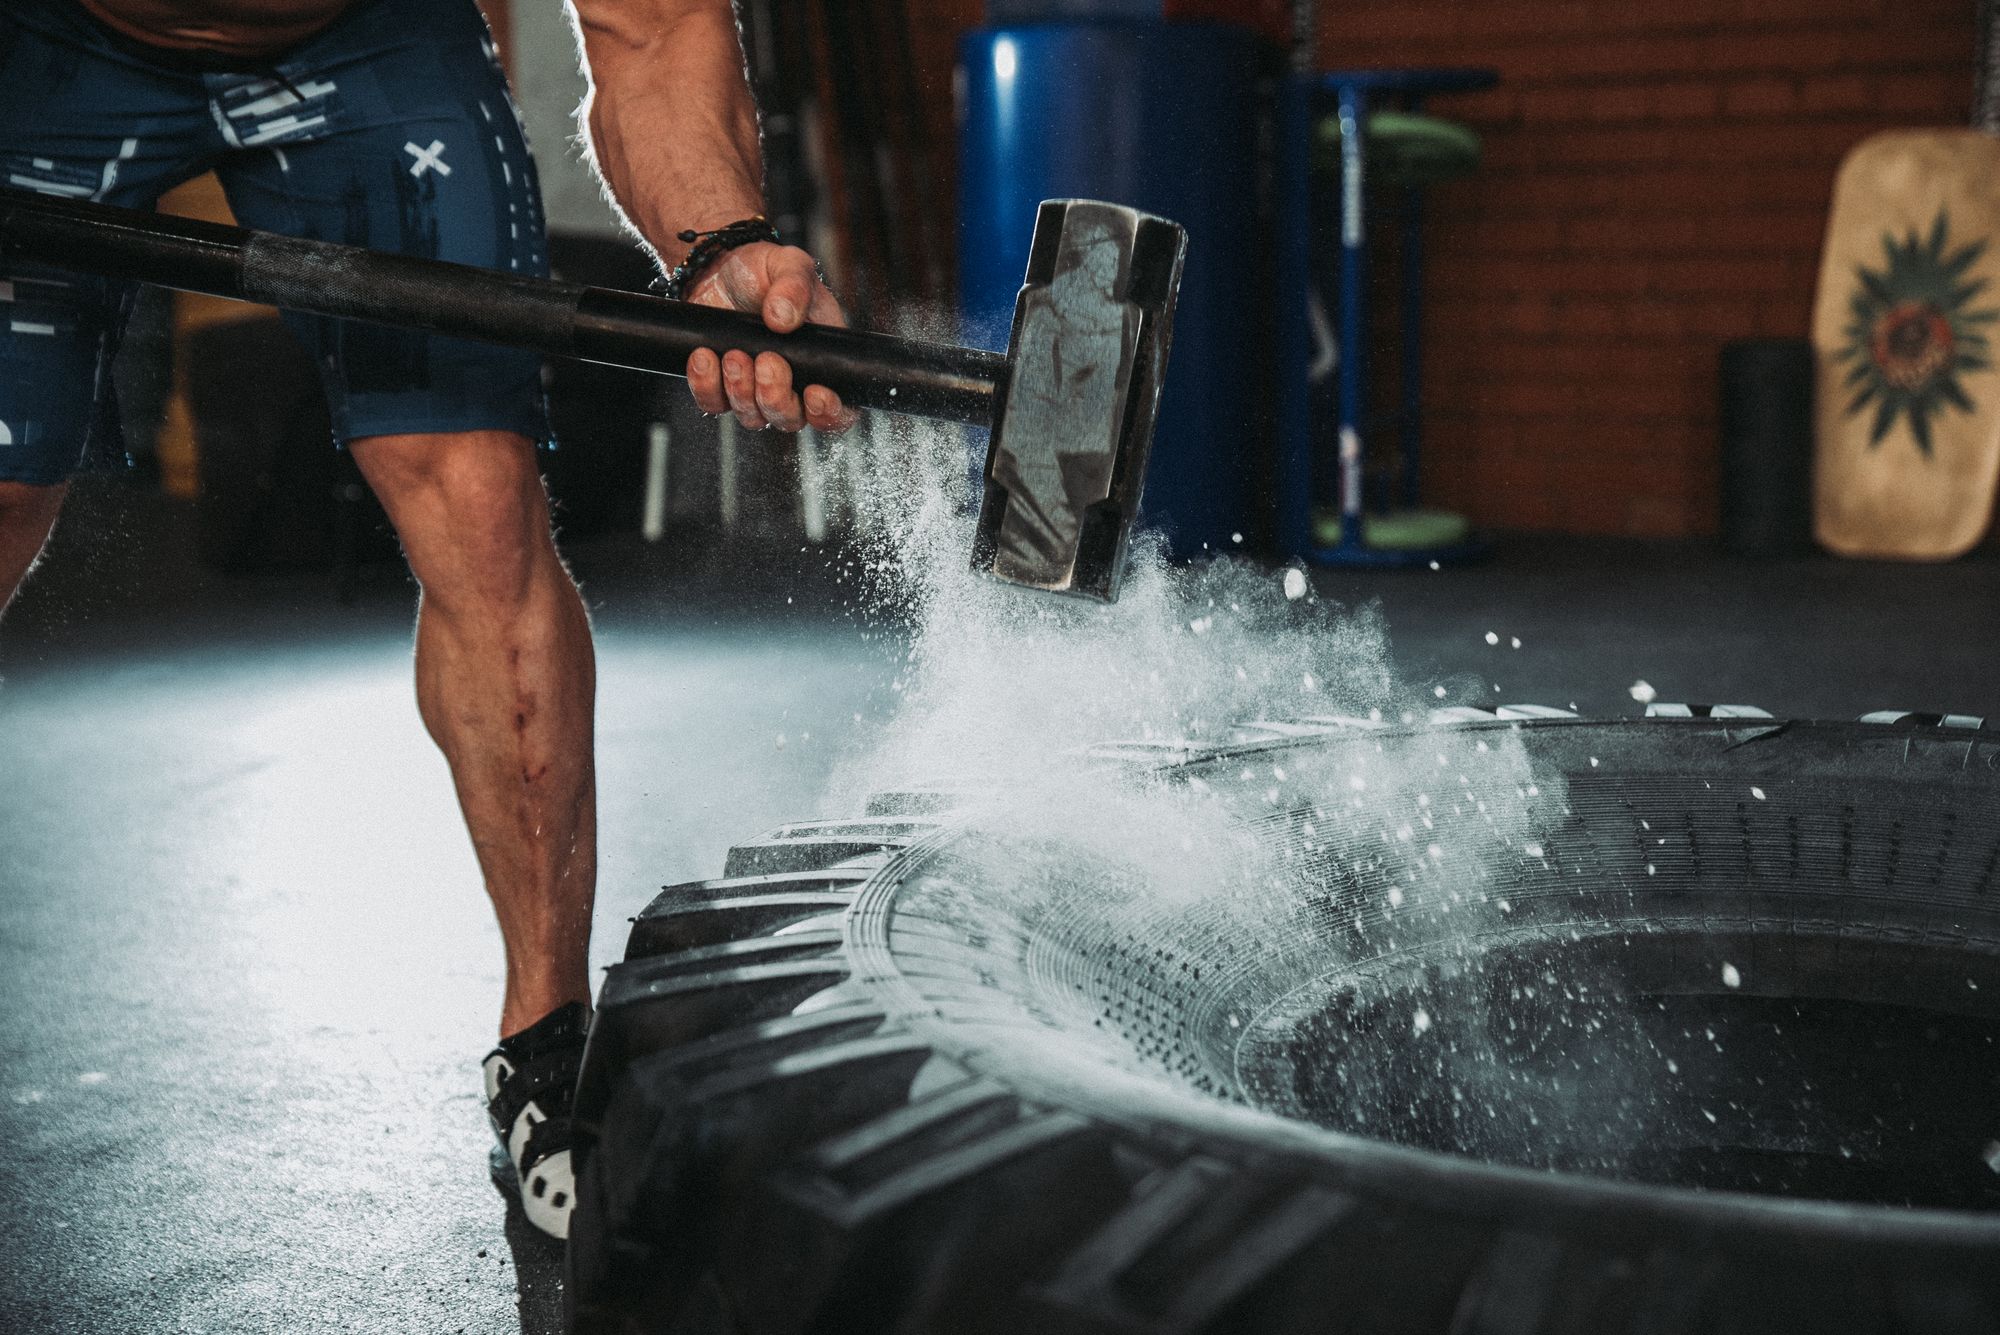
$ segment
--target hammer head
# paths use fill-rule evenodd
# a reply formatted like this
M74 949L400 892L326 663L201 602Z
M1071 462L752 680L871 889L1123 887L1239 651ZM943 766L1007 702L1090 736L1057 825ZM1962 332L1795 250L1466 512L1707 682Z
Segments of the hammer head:
M997 395L972 567L1026 586L1113 601L1117 597L1130 531L1137 517L1184 259L1185 232L1179 225L1123 206L1084 200L1059 200L1040 205L1024 285L1017 299L1008 352L1008 374Z

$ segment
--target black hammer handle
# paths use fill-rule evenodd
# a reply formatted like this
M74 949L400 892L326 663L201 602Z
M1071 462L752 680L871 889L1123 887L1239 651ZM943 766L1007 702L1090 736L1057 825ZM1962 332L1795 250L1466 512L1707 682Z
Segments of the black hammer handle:
M1008 361L995 353L809 323L791 334L773 333L755 316L633 293L551 281L0 188L0 253L78 271L323 315L411 328L658 373L684 376L688 357L697 348L781 353L793 365L795 384L824 384L850 404L986 426Z

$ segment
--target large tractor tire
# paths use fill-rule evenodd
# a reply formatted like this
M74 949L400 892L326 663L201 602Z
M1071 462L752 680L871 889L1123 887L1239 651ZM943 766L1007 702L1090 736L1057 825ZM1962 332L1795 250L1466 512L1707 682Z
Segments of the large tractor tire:
M955 814L955 796L935 789L878 795L858 819L789 826L732 852L723 879L668 888L635 920L628 957L606 979L580 1090L580 1180L567 1295L578 1331L1227 1332L2000 1332L2000 737L1967 717L1883 713L1852 723L1777 720L1747 707L1656 706L1647 719L1587 720L1536 707L1443 711L1418 728L1328 718L1246 725L1231 746L1107 748L1132 784L1211 797L1270 851L1265 880L1194 895L1156 894L1111 863L1100 878L1040 874L1080 851Z

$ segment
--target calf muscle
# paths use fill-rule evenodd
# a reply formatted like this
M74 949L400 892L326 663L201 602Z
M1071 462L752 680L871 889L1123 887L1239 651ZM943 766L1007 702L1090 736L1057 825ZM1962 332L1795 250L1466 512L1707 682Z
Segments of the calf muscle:
M596 862L595 794L592 737L594 666L587 615L550 537L547 505L527 439L497 432L435 437L380 437L355 442L354 455L391 514L422 590L416 656L418 705L424 722L448 761L465 821L505 939L508 974L500 1031L517 1032L570 1000L588 1001L587 951Z

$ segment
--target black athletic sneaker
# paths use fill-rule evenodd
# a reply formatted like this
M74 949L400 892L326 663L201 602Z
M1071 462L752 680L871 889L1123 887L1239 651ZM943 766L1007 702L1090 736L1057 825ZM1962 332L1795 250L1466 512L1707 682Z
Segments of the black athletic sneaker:
M582 1003L569 1003L521 1032L503 1039L482 1063L488 1110L499 1142L490 1157L494 1180L503 1190L518 1196L527 1220L555 1239L566 1239L575 1194L571 1162L571 1109L591 1013Z

